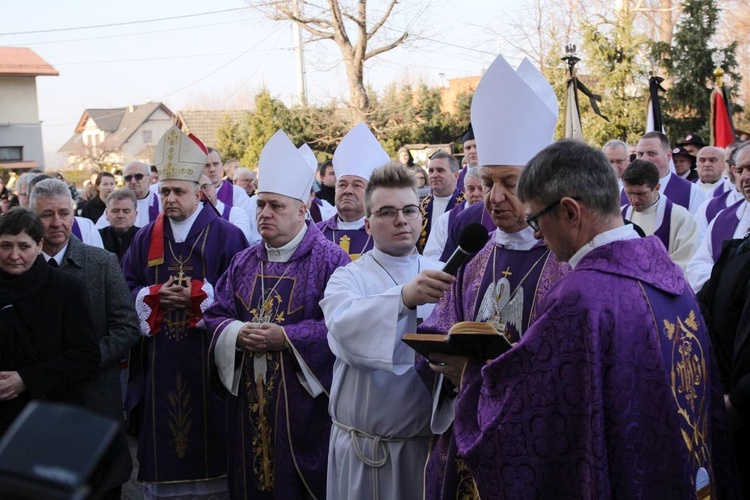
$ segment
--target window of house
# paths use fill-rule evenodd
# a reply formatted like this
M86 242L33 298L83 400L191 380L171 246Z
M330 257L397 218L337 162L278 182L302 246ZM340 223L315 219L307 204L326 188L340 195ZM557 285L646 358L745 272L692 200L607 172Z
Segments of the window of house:
M2 146L0 149L0 161L22 161L23 157L22 153L23 147L21 146Z
M150 130L143 130L142 133L142 139L143 143L147 144L151 144L152 142L152 131Z

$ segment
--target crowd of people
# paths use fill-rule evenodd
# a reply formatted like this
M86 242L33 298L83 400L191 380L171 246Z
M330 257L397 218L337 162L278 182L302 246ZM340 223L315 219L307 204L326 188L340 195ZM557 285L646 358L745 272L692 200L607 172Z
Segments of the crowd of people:
M120 498L136 458L144 498L316 498L343 499L554 498L750 498L750 151L750 141L714 148L693 133L673 148L664 133L648 132L633 146L614 139L599 149L571 140L551 142L558 116L553 89L530 64L513 69L500 55L485 73L472 98L471 125L462 137L463 163L448 151L435 151L423 171L404 147L393 161L365 123L357 124L344 136L331 159L319 164L309 145L295 146L282 130L268 140L254 169L245 168L173 126L155 147L153 166L133 160L116 173L99 172L84 189L85 201L63 180L38 173L15 178L0 223L0 433L4 432L30 399L44 399L80 405L122 422L122 429L103 461L109 471L102 498ZM487 322L514 346L494 360L443 354L419 355L400 339L405 333L445 334L458 322ZM489 241L452 275L443 266L464 244L462 230L474 223L488 230ZM132 458L127 438L138 442Z

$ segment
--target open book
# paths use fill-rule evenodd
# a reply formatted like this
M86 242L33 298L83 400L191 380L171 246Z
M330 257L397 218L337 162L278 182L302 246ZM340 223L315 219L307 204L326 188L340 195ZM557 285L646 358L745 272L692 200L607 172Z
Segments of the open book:
M431 334L407 333L403 335L402 340L426 358L432 353L441 353L466 356L478 359L494 359L509 350L512 346L505 336L501 335L491 324L480 322L466 322L458 322L450 329L448 334Z

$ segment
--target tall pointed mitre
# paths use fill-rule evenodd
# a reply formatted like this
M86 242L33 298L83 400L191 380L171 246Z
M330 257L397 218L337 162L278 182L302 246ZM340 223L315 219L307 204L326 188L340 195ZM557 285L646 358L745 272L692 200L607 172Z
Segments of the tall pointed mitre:
M337 179L345 175L357 176L369 181L370 176L375 169L389 162L390 158L371 131L364 122L360 122L345 135L336 149L332 160L335 174Z
M484 74L474 93L471 108L471 120L476 140L477 152L480 165L508 165L523 166L537 153L552 142L558 114L557 100L551 86L537 69L527 61L523 62L516 73L500 54Z
M154 155L154 164L157 168L161 180L179 180L192 181L198 183L207 162L207 154L203 145L196 139L185 134L176 126L171 126L156 145Z
M298 150L310 167L314 175L317 171L318 165L317 159L313 151L307 143L303 143L298 149Z
M268 141L261 152L259 160L259 170L258 193L268 192L287 196L305 203L309 197L314 175L307 161L282 130L278 130Z

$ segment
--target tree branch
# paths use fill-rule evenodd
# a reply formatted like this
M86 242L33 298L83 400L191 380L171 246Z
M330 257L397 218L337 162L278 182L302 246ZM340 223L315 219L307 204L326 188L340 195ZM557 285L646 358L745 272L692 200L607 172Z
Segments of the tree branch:
M398 39L391 43L381 47L372 50L366 53L363 60L367 60L380 54L391 50L402 44L408 37L408 33L404 32Z
M367 35L368 39L375 35L379 29L383 26L389 17L394 7L398 0L391 0L391 1L386 10L384 14L381 18L372 28Z

